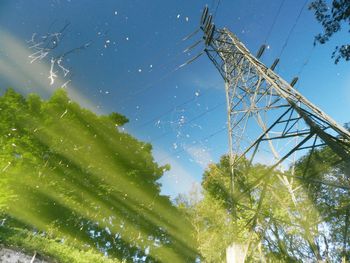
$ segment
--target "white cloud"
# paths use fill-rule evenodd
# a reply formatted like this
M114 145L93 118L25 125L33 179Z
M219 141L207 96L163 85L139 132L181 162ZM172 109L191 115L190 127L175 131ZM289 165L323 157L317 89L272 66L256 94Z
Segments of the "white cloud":
M206 78L199 78L195 76L193 76L193 82L197 88L204 90L209 89L213 89L218 90L223 92L225 91L224 86L224 82L218 73L218 76L214 77L211 76Z
M207 168L209 163L213 162L213 159L208 149L204 147L198 146L184 146L185 151L190 155L192 159L204 169L206 169Z
M153 155L154 155L156 160L160 165L169 164L171 165L171 170L165 173L161 179L159 180L162 185L162 191L161 193L165 195L169 195L173 198L180 194L187 194L192 191L196 187L200 187L199 181L179 163L179 161L174 158L169 154L161 150L155 150ZM163 161L158 162L162 159Z

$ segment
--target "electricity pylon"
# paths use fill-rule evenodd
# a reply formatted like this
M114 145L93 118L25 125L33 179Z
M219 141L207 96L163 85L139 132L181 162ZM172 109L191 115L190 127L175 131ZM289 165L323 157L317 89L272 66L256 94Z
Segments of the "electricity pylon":
M290 84L273 71L280 60L276 59L272 66L268 67L259 60L264 50L264 45L255 57L237 37L237 36L227 29L217 29L212 22L212 18L206 6L203 12L200 27L204 33L205 52L224 79L227 104L227 110L229 149L232 188L234 188L235 174L235 167L243 157L251 163L266 163L273 169L280 171L277 176L288 190L295 205L297 201L293 184L294 177L284 175L285 170L293 170L293 165L297 159L309 152L313 152L318 147L327 146L335 152L341 160L349 163L350 157L350 133L305 97L293 87L297 81L296 77ZM265 195L262 192L260 203ZM255 183L259 185L259 180Z
M269 177L276 176L288 192L295 208L297 208L299 197L296 193L300 186L295 182L294 163L307 152L310 156L303 174L300 179L304 179L313 152L320 147L328 146L349 169L350 165L350 133L300 93L294 87L298 79L294 78L290 84L273 71L280 60L275 60L271 67L267 67L259 59L263 54L265 46L261 48L256 56L252 55L242 42L227 28L217 29L212 22L213 18L206 7L203 12L200 27L204 33L205 52L224 79L227 105L227 116L231 186L230 192L233 214L239 202L234 183L238 180L236 170L240 169L240 160L246 160L248 164L261 163L268 165L271 172L257 178L250 187L250 192L262 185L259 191L254 194L257 195L257 204L246 208L254 211L254 215L251 219L251 231L257 231L259 213L268 188ZM333 182L315 181L315 183L330 184ZM339 188L345 186L332 184Z
M350 133L315 105L308 100L292 86L297 82L297 77L290 84L273 71L279 60L277 59L270 68L257 59L262 55L264 45L259 51L257 56L253 56L240 40L226 28L217 29L212 22L212 16L207 14L209 9L205 8L201 21L201 28L204 32L204 38L206 46L205 51L224 79L227 103L227 112L230 153L233 165L243 156L248 156L251 151L250 160L254 159L259 149L264 151L264 159L270 160L272 165L279 166L296 152L321 146L327 145L343 159L350 159ZM261 147L265 141L269 149ZM267 156L269 150L272 155L272 159Z

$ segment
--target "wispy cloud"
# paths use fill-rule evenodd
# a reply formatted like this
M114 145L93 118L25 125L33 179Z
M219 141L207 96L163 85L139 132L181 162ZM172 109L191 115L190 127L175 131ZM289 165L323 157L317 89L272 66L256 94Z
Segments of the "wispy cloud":
M218 76L219 77L201 78L195 78L193 81L196 86L197 87L204 90L207 89L213 89L217 90L224 91L223 84L223 80Z
M209 151L206 147L198 146L184 146L185 151L190 155L192 159L204 169L206 169L207 168L209 163L213 162L213 159Z
M198 179L184 168L177 159L172 157L167 153L161 150L155 150L154 155L156 160L164 160L161 164L163 165L167 163L171 165L171 170L165 173L161 179L159 180L162 185L162 194L169 195L173 198L180 194L187 194L191 192L195 188L201 187Z

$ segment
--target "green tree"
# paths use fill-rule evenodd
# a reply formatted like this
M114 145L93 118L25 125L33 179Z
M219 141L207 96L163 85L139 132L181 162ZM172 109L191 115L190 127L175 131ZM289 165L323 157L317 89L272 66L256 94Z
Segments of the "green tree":
M343 27L350 32L350 0L333 0L330 8L325 0L315 0L310 4L309 9L314 11L315 17L320 24L322 25L323 29L323 33L318 34L315 38L315 42L322 44L328 42L331 37L336 33L340 31ZM350 46L349 42L344 44L336 47L333 53L332 57L335 58L335 63L339 63L340 59L350 60Z
M234 187L232 197L230 187L230 168L228 156L223 156L219 163L210 165L204 174L202 184L203 189L202 198L192 199L178 198L179 206L184 208L192 222L197 237L198 249L205 262L225 262L226 249L231 246L235 247L237 251L247 249L246 262L255 262L263 259L269 262L301 262L319 260L324 259L323 236L327 233L320 227L323 222L321 213L313 203L313 199L309 197L309 192L305 190L307 186L302 183L294 182L294 189L298 189L297 199L295 204L287 188L283 183L282 176L295 176L289 171L283 172L261 164L250 164L245 160L241 160L235 167ZM303 166L299 163L299 169Z
M350 230L349 226L350 206L350 179L349 160L343 160L331 151L330 147L326 147L310 152L298 161L296 168L296 175L300 178L311 201L316 208L322 219L320 226L325 229L319 233L318 238L323 245L322 254L324 260L331 260L339 262L342 260L350 261L350 254L348 250L349 244L349 238L348 234Z
M195 246L191 235L192 229L189 223L173 205L168 197L160 195L160 185L157 181L169 167L159 166L153 159L151 145L137 140L128 134L121 131L117 128L128 121L125 117L114 112L108 116L99 116L71 101L63 89L58 90L48 101L42 101L37 95L30 95L27 99L10 89L0 99L0 136L1 140L0 167L1 174L0 213L5 221L6 227L26 229L30 231L81 249L92 249L110 257L131 262L194 262L196 255Z

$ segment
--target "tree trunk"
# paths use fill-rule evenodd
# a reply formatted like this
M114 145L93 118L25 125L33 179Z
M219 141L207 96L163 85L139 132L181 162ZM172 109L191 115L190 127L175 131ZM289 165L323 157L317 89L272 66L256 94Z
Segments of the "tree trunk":
M226 249L226 262L229 263L244 263L248 248L248 244L242 244L234 243Z

